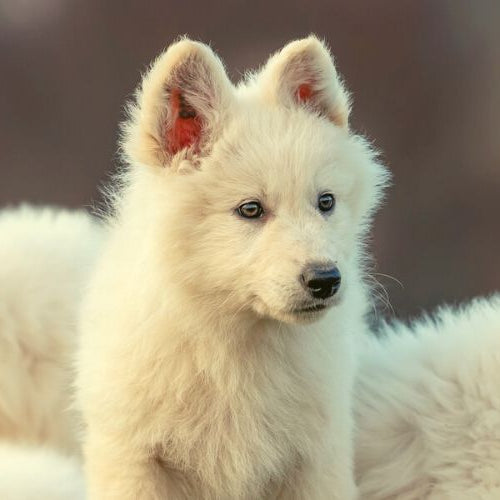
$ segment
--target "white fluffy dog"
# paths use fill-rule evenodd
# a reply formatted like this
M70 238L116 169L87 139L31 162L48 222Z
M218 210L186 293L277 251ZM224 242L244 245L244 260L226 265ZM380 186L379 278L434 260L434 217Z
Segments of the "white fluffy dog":
M446 500L500 500L500 296L488 300L478 300L459 310L443 309L432 319L427 318L409 327L400 324L384 328L382 339L368 338L363 348L356 394L356 410L358 431L356 453L357 473L362 495L365 500L416 500L423 499Z
M5 500L75 500L83 498L83 478L77 461L67 457L78 453L79 448L76 432L75 413L70 410L71 361L75 344L76 310L101 240L99 226L84 212L22 207L0 212L0 441L0 499Z
M326 47L313 37L291 43L270 59L264 69L234 88L218 58L206 45L185 39L173 45L155 61L143 81L124 131L123 149L129 165L121 177L122 188L115 195L115 214L109 219L110 235L93 277L81 316L81 344L78 357L78 400L85 422L84 454L89 499L182 499L253 500L262 498L348 500L356 497L352 466L352 426L351 403L355 366L354 342L365 330L364 314L369 304L362 277L362 241L370 214L379 201L386 174L364 140L348 131L348 101Z
M60 210L23 207L13 210L4 210L0 215L0 438L18 441L31 445L45 444L64 452L74 452L78 448L73 414L67 410L70 404L69 392L61 389L69 387L72 377L70 368L75 344L76 311L97 250L100 245L100 232L96 223L85 213Z

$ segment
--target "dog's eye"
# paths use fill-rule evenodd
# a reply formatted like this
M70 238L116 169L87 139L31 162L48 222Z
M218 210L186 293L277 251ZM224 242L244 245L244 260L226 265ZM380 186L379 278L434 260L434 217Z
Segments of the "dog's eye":
M320 195L318 199L318 207L321 212L327 212L331 211L334 207L335 203L335 198L333 194L329 193L325 193L321 195Z
M241 204L238 208L237 211L240 216L244 218L251 219L255 219L259 218L263 215L264 211L260 203L256 201L252 201Z

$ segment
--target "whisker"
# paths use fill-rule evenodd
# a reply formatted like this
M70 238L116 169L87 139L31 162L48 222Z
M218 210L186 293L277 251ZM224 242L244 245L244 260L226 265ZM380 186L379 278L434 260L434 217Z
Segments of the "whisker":
M398 279L393 276L387 274L381 273L372 273L376 276L382 276L382 277L390 279L398 284L401 288L402 289L404 289L404 286L402 282Z

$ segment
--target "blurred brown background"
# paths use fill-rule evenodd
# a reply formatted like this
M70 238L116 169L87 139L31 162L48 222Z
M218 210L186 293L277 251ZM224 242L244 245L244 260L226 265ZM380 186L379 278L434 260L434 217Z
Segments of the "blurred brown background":
M26 201L74 206L87 205L99 197L96 187L115 164L116 134L124 100L130 96L148 60L181 33L209 42L223 57L233 78L238 79L246 68L254 68L288 40L315 32L329 42L354 98L353 126L372 139L394 173L394 186L377 221L373 236L378 272L396 277L405 288L382 276L396 314L407 317L444 301L455 302L500 288L500 144L500 2L496 0L420 0L264 2L236 0L223 2L195 1L190 2L111 0L0 0L0 206Z

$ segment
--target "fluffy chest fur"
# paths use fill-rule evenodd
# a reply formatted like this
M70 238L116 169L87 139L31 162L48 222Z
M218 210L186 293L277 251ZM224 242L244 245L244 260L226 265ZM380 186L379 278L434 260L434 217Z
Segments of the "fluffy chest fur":
M141 293L140 277L133 274L133 266L129 266L130 275L117 287L113 267L122 268L123 264L111 251L105 273L100 273L98 290L104 294L93 294L88 305L88 331L94 332L83 339L80 359L98 380L109 379L109 383L87 384L81 394L90 402L86 412L101 423L105 432L114 441L125 435L132 449L143 450L159 461L165 474L176 477L176 487L188 498L194 498L202 490L205 498L272 498L304 463L312 463L318 454L331 455L335 449L331 433L340 412L348 408L354 369L352 359L353 332L345 328L347 318L355 313L351 308L352 300L338 307L333 321L330 314L314 325L288 325L272 320L246 321L240 317L238 322L214 323L195 307L181 306L184 299L171 293L166 303L161 303L154 292L162 287L149 280L147 289L153 294ZM111 314L118 309L123 309L118 322ZM105 297L111 289L115 290L113 298Z
M332 364L337 361L330 355L332 344L337 344L345 355L345 338L333 339L321 333L289 329L278 323L262 323L249 332L223 332L236 336L230 342L212 334L212 338L193 338L178 342L175 335L169 344L144 359L144 379L135 366L134 375L140 378L143 393L140 404L142 411L137 424L145 442L149 441L152 453L159 458L164 468L177 473L186 488L199 483L207 496L212 490L214 498L250 498L258 492L281 487L282 480L314 456L329 440L326 436L334 418L333 410L334 400L340 397L328 381ZM350 368L347 359L342 364L347 388ZM171 332L174 324L167 327Z

